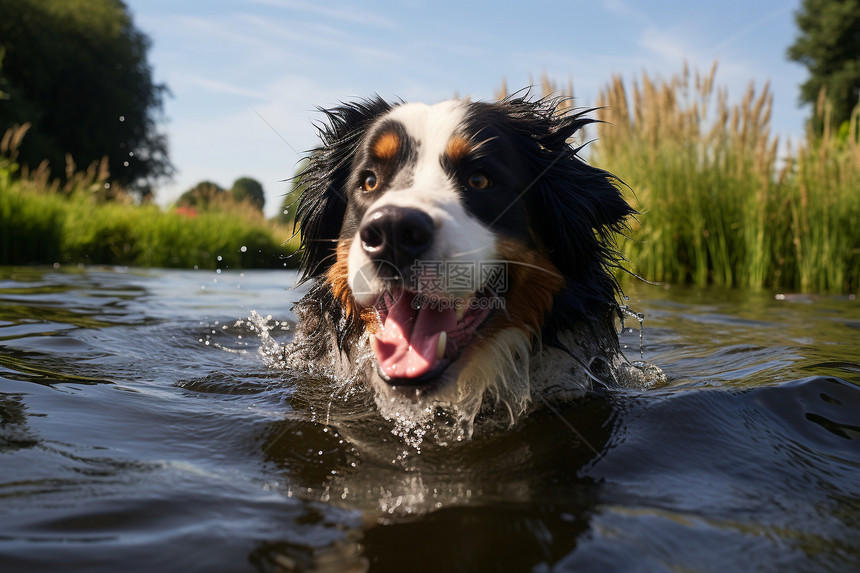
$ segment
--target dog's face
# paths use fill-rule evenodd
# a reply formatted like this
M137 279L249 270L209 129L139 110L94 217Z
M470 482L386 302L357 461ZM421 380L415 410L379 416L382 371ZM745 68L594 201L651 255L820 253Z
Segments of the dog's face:
M506 369L516 371L516 362L540 336L557 301L570 286L572 270L586 277L603 254L599 245L589 254L588 247L606 228L619 224L629 210L606 175L591 176L601 188L566 199L567 186L548 183L544 178L571 174L571 167L597 172L577 159L565 140L580 124L558 122L552 110L525 102L492 104L458 100L433 105L403 104L392 107L379 101L329 112L334 126L323 135L328 144L316 152L306 173L310 185L298 212L306 243L305 264L308 275L325 276L348 321L354 321L368 334L376 362L374 382L384 395L430 397L462 402L463 396L498 387ZM578 245L558 245L552 241L583 237ZM334 254L330 248L312 241L335 241ZM589 204L603 193L599 207Z

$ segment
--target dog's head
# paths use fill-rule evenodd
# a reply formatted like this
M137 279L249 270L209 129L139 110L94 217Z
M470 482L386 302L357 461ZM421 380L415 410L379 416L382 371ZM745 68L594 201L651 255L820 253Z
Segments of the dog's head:
M339 308L338 341L346 353L361 334L368 333L376 360L376 384L386 395L441 396L460 402L467 393L479 400L486 388L504 392L504 370L516 369L516 359L528 354L535 340L558 345L558 333L574 321L591 323L602 329L617 296L617 286L607 267L615 263L611 235L622 229L631 209L623 199L612 176L583 162L568 142L574 133L592 121L581 114L559 114L556 100L510 99L494 103L454 100L435 105L387 103L377 98L325 111L328 121L321 129L322 146L312 152L301 178L306 189L300 200L297 218L303 241L303 278L324 280Z

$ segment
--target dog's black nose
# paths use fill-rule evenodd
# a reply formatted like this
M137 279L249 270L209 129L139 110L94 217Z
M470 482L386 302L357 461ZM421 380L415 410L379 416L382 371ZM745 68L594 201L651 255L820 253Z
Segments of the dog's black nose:
M433 241L434 227L433 221L427 213L418 209L393 206L383 206L367 214L359 230L359 237L364 251L372 260L389 262L399 268L410 265L425 252L428 250Z

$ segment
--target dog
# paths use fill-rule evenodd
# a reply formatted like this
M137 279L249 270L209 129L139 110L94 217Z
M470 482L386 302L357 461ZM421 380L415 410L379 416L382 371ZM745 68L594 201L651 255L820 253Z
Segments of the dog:
M377 96L322 111L326 119L318 126L321 145L309 153L307 166L298 176L305 188L297 205L296 225L301 234L300 282L311 282L309 291L293 308L299 320L289 354L291 363L319 366L330 378L368 387L384 416L427 415L443 409L469 428L477 416L490 418L497 412L511 424L541 396L579 394L597 384L623 383L630 367L620 350L616 322L620 314L620 288L611 271L623 263L614 240L635 213L622 196L622 183L614 175L586 163L570 139L590 122L589 110L561 112L563 98L530 99L528 94L493 102L453 100L431 105L386 101Z

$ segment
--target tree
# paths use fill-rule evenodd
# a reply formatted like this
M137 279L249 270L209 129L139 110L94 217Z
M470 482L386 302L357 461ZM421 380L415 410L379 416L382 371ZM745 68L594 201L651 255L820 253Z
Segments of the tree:
M265 204L265 198L264 189L261 183L256 180L249 177L241 177L234 182L230 192L232 199L237 202L248 201L258 209L262 212Z
M809 69L810 77L801 87L801 102L815 104L823 87L826 95L832 106L832 122L836 127L848 120L860 96L860 0L803 0L801 8L796 12L795 17L800 33L787 53L790 59L801 63Z
M0 134L13 125L30 122L34 125L21 147L19 161L33 168L46 158L55 176L64 175L67 153L81 167L108 157L112 182L138 193L141 198L149 198L156 181L171 177L173 169L168 157L166 137L156 129L161 115L166 85L154 83L147 55L150 45L148 37L134 27L130 13L122 0L0 0L0 49L4 54L0 80L0 88L9 98L0 101Z
M202 209L207 209L220 198L226 196L226 191L219 184L209 181L201 181L180 196L176 203L177 207L196 207Z

